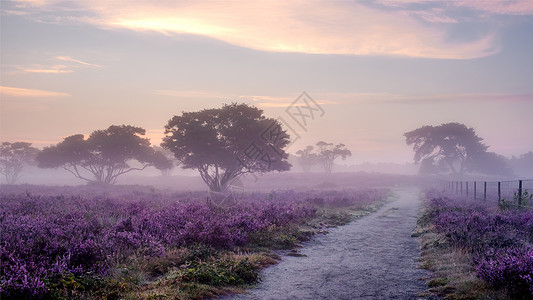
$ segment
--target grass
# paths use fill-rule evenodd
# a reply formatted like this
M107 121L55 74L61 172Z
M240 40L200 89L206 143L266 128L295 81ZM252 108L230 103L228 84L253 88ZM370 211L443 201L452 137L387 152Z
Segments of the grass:
M444 235L438 234L429 220L428 216L422 213L418 221L418 227L412 235L414 237L419 237L421 242L421 256L420 268L428 270L432 272L431 278L426 282L428 288L422 296L434 296L445 299L459 300L462 299L510 299L504 292L495 290L489 285L478 277L472 263L472 256L468 250L451 246Z

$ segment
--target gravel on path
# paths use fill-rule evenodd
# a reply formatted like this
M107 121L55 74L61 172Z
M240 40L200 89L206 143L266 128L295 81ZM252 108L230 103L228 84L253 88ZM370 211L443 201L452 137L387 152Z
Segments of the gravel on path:
M375 212L341 227L331 229L328 234L317 236L300 250L304 257L284 256L280 263L263 270L261 274L262 281L255 287L247 291L247 294L222 296L218 299L337 299L424 299L416 295L426 290L424 280L428 275L427 271L417 268L420 253L418 240L410 236L415 229L421 202L418 189L414 188L395 189L394 199Z

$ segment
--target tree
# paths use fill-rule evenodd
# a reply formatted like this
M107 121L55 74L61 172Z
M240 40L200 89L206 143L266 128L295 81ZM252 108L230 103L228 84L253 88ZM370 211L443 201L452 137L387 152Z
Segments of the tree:
M80 179L90 182L109 184L114 184L119 176L135 170L142 170L155 163L157 158L162 159L151 147L148 139L141 137L146 134L143 128L126 125L113 125L106 129L94 131L86 140L82 134L69 136L55 146L47 147L41 151L37 157L38 166L42 168L56 168L61 167ZM138 167L130 166L131 161L136 161L142 165ZM92 174L91 178L85 174ZM160 160L157 164L163 164Z
M262 110L246 104L239 104L233 103L217 109L206 109L196 112L183 112L181 116L174 116L165 127L165 137L161 146L172 151L177 159L182 163L182 168L197 169L210 190L214 192L223 192L236 179L241 175L248 173L262 173L272 171L284 171L289 170L291 166L287 161L288 155L284 150L290 141L287 132L282 129L280 122L274 119L265 117Z
M336 145L332 143L327 143L323 141L320 141L316 144L318 148L317 158L319 162L323 165L324 169L327 173L331 173L335 160L340 156L343 160L347 158L345 157L351 156L351 151L346 148L344 144L340 143Z
M177 161L172 152L167 149L162 148L158 146L153 146L155 153L153 164L154 167L161 171L162 176L170 176L177 165L181 162Z
M32 143L22 142L16 142L12 143L8 142L3 142L0 147L0 173L3 174L8 184L14 184L19 177L22 171L25 164L32 164L36 155L39 151L37 148L31 147Z
M472 171L476 169L475 160L485 153L488 147L482 143L483 139L477 136L473 128L468 128L464 124L456 123L448 123L437 126L424 126L404 134L407 145L412 145L415 152L414 158L415 164L423 160L426 165L424 169L428 169L427 163L431 162L437 167L432 170L442 170L444 165L452 174L462 174L466 171Z
M318 159L317 154L313 152L314 150L313 146L308 146L302 150L297 151L296 153L298 156L298 161L300 165L305 172L309 172L312 167L316 164L318 163Z

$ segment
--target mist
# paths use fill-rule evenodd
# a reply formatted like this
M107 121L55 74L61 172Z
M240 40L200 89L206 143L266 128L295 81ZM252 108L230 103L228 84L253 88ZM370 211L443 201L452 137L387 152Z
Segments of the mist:
M523 299L533 298L533 84L533 4L532 0L450 1L201 1L2 0L0 43L0 299Z

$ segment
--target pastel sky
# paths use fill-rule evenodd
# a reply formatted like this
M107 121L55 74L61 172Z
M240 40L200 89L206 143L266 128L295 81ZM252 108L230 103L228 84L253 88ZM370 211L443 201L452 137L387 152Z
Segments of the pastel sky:
M281 117L293 130L294 144L287 150L292 153L320 140L345 143L353 154L348 163L412 161L412 151L405 143L403 133L425 125L459 122L475 128L491 150L509 157L533 151L533 1L520 0L394 1L236 1L104 0L65 1L57 0L1 0L1 106L0 141L29 141L39 148L58 142L67 136L79 133L86 134L113 124L129 124L145 128L153 144L158 144L163 134L163 127L173 115L205 108L220 107L223 103L246 102L264 109L266 115L274 118ZM286 111L304 90L324 112L307 119L306 127L300 127Z

